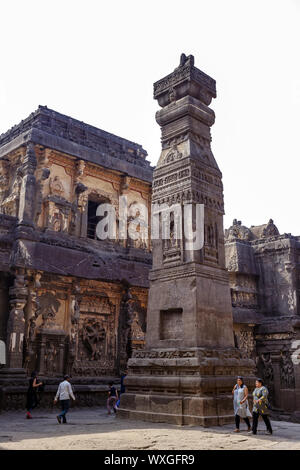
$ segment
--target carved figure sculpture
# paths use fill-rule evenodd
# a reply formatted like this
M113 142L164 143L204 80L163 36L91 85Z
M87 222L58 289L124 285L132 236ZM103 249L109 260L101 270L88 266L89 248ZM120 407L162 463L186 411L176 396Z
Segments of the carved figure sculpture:
M100 322L92 319L88 319L83 325L82 331L82 335L83 343L89 351L91 360L98 360L101 354L100 346L101 342L105 339L106 333L105 335L105 330L102 326Z

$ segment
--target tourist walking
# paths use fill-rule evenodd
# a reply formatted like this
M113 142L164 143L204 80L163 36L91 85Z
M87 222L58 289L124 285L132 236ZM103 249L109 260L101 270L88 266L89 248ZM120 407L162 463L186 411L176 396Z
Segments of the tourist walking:
M235 419L235 423L236 427L235 432L240 432L240 418L243 418L248 427L248 432L251 432L251 427L249 419L251 417L251 413L249 409L248 398L248 389L244 382L243 377L237 377L237 382L232 391L233 396L233 400Z
M112 407L115 414L116 412L116 404L118 400L118 393L112 382L110 382L109 385L108 397L107 401L107 405L108 415L112 414L111 413L111 409Z
M56 417L60 425L62 421L63 423L67 423L66 419L66 415L68 412L70 405L70 398L72 398L75 402L75 398L70 382L69 383L70 377L67 375L64 376L64 380L60 383L54 400L54 404L56 404L59 399L60 401L62 412Z
M29 380L29 387L27 391L27 398L26 407L27 411L26 416L27 419L32 419L31 411L37 406L38 402L37 391L43 384L43 382L39 382L39 380L37 376L37 372L33 371L35 372L32 372L31 377Z
M269 406L268 395L269 393L267 388L263 384L263 379L257 379L255 385L256 387L253 393L253 421L252 430L253 434L257 434L257 428L259 416L262 416L267 429L267 434L272 434L272 429L269 417Z

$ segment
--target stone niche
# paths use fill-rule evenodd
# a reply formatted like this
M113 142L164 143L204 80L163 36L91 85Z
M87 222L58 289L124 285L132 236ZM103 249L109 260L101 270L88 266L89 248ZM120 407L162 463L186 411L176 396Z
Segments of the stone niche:
M174 309L162 310L160 312L160 340L168 340L170 339L179 340L183 339L183 324L182 315L183 309L181 308Z
M115 307L107 297L93 297L91 298L84 298L80 308L80 318L78 328L78 333L74 365L73 366L73 374L77 376L90 376L113 375L116 373L115 365L116 361L116 338L115 327L116 320L115 311Z
M66 350L66 342L67 336L65 332L60 330L40 329L36 338L37 360L37 365L36 369L40 375L46 375L50 377L57 376L62 376L65 372Z

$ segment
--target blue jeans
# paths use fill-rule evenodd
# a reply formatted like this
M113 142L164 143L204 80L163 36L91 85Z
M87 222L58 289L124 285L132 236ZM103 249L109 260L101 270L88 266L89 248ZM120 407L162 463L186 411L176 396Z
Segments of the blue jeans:
M70 400L68 399L66 400L60 400L61 407L62 411L59 415L62 419L63 417L63 421L66 422L66 415L69 409L70 405Z

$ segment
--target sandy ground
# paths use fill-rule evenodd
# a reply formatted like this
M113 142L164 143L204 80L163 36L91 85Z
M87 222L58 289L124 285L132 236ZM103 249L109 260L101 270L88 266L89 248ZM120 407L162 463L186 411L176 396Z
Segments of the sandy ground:
M257 435L248 434L245 430L245 424L241 423L241 433L233 433L234 426L228 425L221 428L183 427L173 425L146 423L121 419L113 415L108 417L105 409L90 408L88 409L71 409L68 415L68 423L64 425L59 425L56 419L57 410L34 410L32 420L25 420L25 413L20 411L0 413L0 449L58 450L62 449L73 450L77 449L132 450L167 450L242 449L291 449L300 449L300 424L274 421L272 423L274 433L272 437L265 434L264 422L260 422Z

